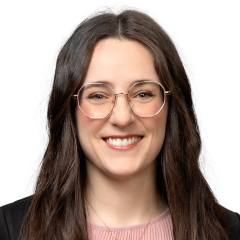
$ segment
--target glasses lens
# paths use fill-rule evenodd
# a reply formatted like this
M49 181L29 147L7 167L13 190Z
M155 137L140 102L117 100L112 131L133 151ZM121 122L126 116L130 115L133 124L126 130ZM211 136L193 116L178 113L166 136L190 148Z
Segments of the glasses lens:
M78 95L78 103L81 110L85 115L91 118L102 118L107 116L112 110L114 103L114 94L111 88L108 86L104 84L86 84L80 91Z
M142 82L135 84L130 90L128 95L129 97L129 103L133 111L138 115L144 117L148 117L152 116L156 114L161 110L163 106L165 101L164 98L164 90L158 82Z

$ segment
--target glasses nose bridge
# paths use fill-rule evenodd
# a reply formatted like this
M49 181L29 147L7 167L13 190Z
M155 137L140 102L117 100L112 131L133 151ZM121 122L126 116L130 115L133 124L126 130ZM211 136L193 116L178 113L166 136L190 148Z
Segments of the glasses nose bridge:
M127 102L130 108L128 97L128 93L124 93L120 92L121 93L114 93L115 99L115 103L116 105L117 98L115 97L122 95L126 96L127 98Z
M122 95L128 95L128 93L114 93L115 96Z
M128 97L128 93L124 93L120 92L121 93L114 93L115 99L116 102L116 97L120 95L124 95ZM127 101L128 103L128 98Z

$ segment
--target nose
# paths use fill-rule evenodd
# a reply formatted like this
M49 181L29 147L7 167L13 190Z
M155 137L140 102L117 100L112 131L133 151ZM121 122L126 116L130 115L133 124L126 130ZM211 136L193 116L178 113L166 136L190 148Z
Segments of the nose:
M115 125L116 125L121 128L123 128L129 125L133 122L133 113L128 103L127 97L128 97L127 93L119 93L114 95L116 96L115 104L110 117L110 122Z

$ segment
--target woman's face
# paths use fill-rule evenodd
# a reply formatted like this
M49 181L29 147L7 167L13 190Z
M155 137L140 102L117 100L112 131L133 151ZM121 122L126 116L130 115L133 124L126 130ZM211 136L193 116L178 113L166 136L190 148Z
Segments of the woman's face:
M91 173L98 174L103 174L110 177L118 179L127 179L135 175L148 171L152 172L155 168L155 160L161 149L164 141L168 109L167 103L157 116L146 118L139 117L132 112L129 106L125 95L118 95L112 114L103 119L89 119L76 107L75 112L79 141L86 156L87 168ZM106 81L110 83L115 93L127 93L133 82L137 80L149 80L161 82L155 70L153 57L148 49L139 42L131 40L121 40L110 38L98 42L95 48L88 68L83 83L93 83L97 81ZM136 143L125 147L117 147L109 144L105 141L110 138L122 141L133 137L140 140ZM132 122L132 116L134 116L134 122Z

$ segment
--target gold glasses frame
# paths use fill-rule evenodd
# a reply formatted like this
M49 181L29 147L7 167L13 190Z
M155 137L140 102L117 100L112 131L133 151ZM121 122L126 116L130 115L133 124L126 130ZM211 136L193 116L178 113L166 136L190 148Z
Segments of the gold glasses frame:
M117 99L116 96L121 95L128 95L130 91L136 84L143 83L155 83L159 85L163 90L164 94L164 101L162 106L158 111L158 112L152 115L148 116L142 116L136 113L132 108L129 101L129 99L127 96L127 101L129 106L133 113L140 117L152 117L157 115L163 108L165 104L167 95L171 95L171 93L170 91L166 91L163 85L157 81L151 81L145 80L147 81L139 81L133 84L129 89L127 93L121 93L123 92L117 93L115 93L111 86L110 86L106 83L102 82L104 83L95 82L97 83L86 83L78 90L77 94L72 95L73 99L77 99L78 107L83 114L87 117L91 119L102 119L107 117L111 114L113 110ZM103 117L90 117L86 115L80 107L78 97L80 92L84 86L89 85L105 85L110 88L114 95L113 104L111 111L105 116Z

